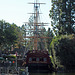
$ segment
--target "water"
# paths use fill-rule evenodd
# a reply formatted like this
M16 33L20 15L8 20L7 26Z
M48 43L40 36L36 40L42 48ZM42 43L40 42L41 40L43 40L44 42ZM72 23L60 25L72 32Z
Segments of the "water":
M75 73L31 73L28 75L75 75Z

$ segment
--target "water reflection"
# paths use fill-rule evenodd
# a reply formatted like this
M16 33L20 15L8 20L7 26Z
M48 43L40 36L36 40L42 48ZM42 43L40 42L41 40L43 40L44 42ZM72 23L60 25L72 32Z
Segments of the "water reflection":
M28 75L75 75L75 73L31 73Z

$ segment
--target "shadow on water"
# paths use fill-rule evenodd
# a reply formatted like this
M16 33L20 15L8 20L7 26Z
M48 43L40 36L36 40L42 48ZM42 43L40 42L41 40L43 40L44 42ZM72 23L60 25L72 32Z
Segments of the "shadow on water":
M55 73L29 73L29 75L75 75L75 73L57 73L53 72Z

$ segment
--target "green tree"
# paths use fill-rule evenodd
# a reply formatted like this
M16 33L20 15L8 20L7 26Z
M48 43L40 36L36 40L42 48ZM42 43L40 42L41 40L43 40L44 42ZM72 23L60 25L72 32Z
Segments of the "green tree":
M4 20L0 21L0 47L2 47L4 42L5 42L4 37L5 39L4 33L4 29L5 31L4 26L4 21L2 21Z
M7 27L5 31L5 35L6 43L11 44L13 44L17 38L17 34L15 30L15 29L17 26L13 24L11 25L8 26L10 27Z
M50 38L47 39L47 45L49 51L50 49L50 43L51 43L54 36L54 35L51 29L49 27L46 35L48 35L46 36Z
M55 39L53 39L51 45L50 45L52 49L52 53L54 61L54 62L58 64L59 62L61 66L62 65L67 69L65 70L70 70L73 69L71 70L75 69L75 63L74 65L75 61L75 57L74 59L75 55L75 42L74 44L75 40L74 42L75 38L75 35L67 35L69 36L63 35L65 36L62 35L60 36L55 37Z
M74 6L75 1L73 0L52 0L52 9L50 10L50 14L49 14L52 19L52 20L51 24L56 35L60 34L58 35L65 34L70 34L74 33L75 35L75 29L74 31L75 27L74 24L75 26L75 19L74 21L75 14L74 16L75 12L74 14L75 9Z
M42 37L46 37L46 30L43 26L42 29L38 31L38 36L41 37L37 40L39 40L38 45L40 46L38 46L40 50L47 49L47 47L46 38L40 38Z
M21 47L25 46L25 39L24 39L26 35L26 30L25 25L21 25L23 26L19 27L18 34L17 45L18 43L19 48L23 48Z
M12 23L14 24L11 24L7 22L6 22L3 20L1 20L0 23L0 48L1 50L8 49L12 46L11 45L15 44L15 42L17 39L18 38L17 33L18 33L17 28L19 28L15 25L17 24Z

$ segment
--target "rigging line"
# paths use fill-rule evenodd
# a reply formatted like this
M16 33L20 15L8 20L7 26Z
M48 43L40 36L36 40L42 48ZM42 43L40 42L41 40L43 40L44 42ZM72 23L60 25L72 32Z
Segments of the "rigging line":
M28 51L31 45L33 45L33 38L32 40L26 49L26 46L25 48L23 58L25 55Z
M41 42L42 49L46 50L43 42L42 43L42 38L40 38ZM38 33L39 37L41 37L40 34L39 35ZM41 33L42 33L42 32L41 31Z
M47 19L48 17L46 17L47 15L45 15L43 14L39 17L44 20L44 21L47 22ZM41 9L39 9L42 14ZM45 27L48 27L49 25ZM44 19L43 19L44 18ZM44 19L45 19L45 20Z

